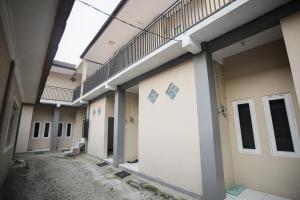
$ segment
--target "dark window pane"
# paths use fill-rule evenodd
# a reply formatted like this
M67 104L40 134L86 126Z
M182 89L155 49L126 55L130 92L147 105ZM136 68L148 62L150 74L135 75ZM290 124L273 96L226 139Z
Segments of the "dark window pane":
M67 125L67 137L70 137L71 135L71 124L69 122Z
M285 104L284 99L279 99L275 100L270 100L269 102L272 120L275 138L277 149L279 151L283 151L294 152L294 148L291 135L291 132L288 120L287 112Z
M40 123L39 125L39 123L35 123L34 130L34 137L37 138L38 138L39 134Z
M58 130L58 137L61 137L62 135L63 124L61 123L59 123Z
M255 145L254 136L253 130L251 117L250 108L248 103L244 104L240 104L238 105L238 109L240 125L242 141L243 148L248 149L255 149Z
M44 137L48 137L49 135L50 123L45 123L44 136Z

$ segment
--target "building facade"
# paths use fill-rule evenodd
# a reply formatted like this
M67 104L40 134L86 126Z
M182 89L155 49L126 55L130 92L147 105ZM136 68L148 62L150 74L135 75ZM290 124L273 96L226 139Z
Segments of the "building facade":
M68 149L82 138L83 121L86 114L85 107L72 107L73 91L77 85L81 83L81 74L77 72L74 65L57 61L54 61L47 79L39 104L30 104L24 105L24 109L22 111L20 122L21 124L20 135L17 141L16 153L57 150L63 150ZM54 133L57 133L56 137L53 137Z
M197 0L161 1L159 9L154 1L138 0L125 0L120 2L112 15L141 27L143 31L131 28L116 19L109 18L82 55L83 60L76 70L80 75L78 87L73 86L72 111L67 111L72 119L54 121L55 113L43 121L43 126L52 121L59 127L59 123L73 123L77 130L73 133L76 138L84 137L87 142L86 153L104 160L115 166L147 178L196 198L214 200L226 198L226 189L236 185L266 193L280 196L291 199L300 199L300 137L299 133L300 111L299 57L300 31L300 5L298 1L220 0ZM55 112L46 106L39 105L33 109L31 127L27 127L34 136L34 121L41 121L34 110L40 115L39 109ZM67 148L72 142L66 139L56 148ZM30 137L27 150L33 150L34 139ZM52 133L58 135L58 128Z
M51 1L30 1L0 0L0 95L0 186L1 186L10 168L13 155L15 151L16 143L20 128L20 119L21 113L32 113L32 110L26 107L27 104L35 104L40 95L46 80L52 61L57 49L58 44L64 30L66 21L72 8L74 1L70 0L66 1L55 0ZM30 124L26 123L22 126L30 126ZM22 133L20 137L24 137Z

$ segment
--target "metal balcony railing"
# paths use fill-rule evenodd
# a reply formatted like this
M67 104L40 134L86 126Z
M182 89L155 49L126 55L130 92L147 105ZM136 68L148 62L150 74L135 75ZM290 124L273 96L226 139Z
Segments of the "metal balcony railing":
M47 84L44 89L43 93L41 97L41 99L46 100L62 101L67 102L72 102L73 100L73 91L72 89L62 88L53 86L49 86Z
M142 31L139 33L125 45L120 49L100 68L86 79L83 84L83 94L85 94L111 77L125 68L139 60L169 41L205 19L223 8L235 0L179 0L172 5L159 16Z
M72 97L73 101L77 100L80 96L81 92L81 84L75 88L73 92L73 96Z

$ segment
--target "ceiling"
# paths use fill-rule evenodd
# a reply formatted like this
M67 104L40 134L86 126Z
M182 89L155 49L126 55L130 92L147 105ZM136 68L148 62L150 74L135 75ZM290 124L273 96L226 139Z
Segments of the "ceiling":
M114 19L109 26L105 30L88 51L84 58L104 64L113 54L115 52L128 42L128 41L141 31L139 29L135 28ZM119 12L116 17L132 24L136 26L141 28L145 28L149 24L158 16L171 5L178 0L159 0L159 6L157 5L158 1L140 0L128 0L128 1Z
M15 71L23 102L28 103L33 103L36 101L45 58L48 48L49 41L51 34L58 5L59 0L28 0L24 1L16 0L0 0L0 9L1 19L5 32L11 58L16 62L16 71Z
M128 92L133 93L139 94L137 93L139 93L139 85L137 85L139 84L135 85L125 90Z
M246 39L233 44L217 51L213 53L213 58L220 63L223 64L223 59L230 56L237 54L242 52L259 46L279 39L283 37L280 26L279 25L274 27L273 27L262 32L258 34L252 36Z

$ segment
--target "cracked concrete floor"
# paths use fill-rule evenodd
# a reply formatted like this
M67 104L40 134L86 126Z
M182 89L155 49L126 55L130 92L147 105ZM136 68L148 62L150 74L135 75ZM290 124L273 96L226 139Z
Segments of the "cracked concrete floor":
M12 167L0 191L0 199L7 200L95 200L157 200L172 199L174 200L191 199L187 197L163 187L155 186L147 181L138 177L133 175L120 179L114 175L118 170L109 165L100 168L95 164L102 162L99 160L84 154L73 158L63 158L63 153L49 153L36 155L30 154L17 155L14 159L24 159L28 164L29 168L19 167Z

